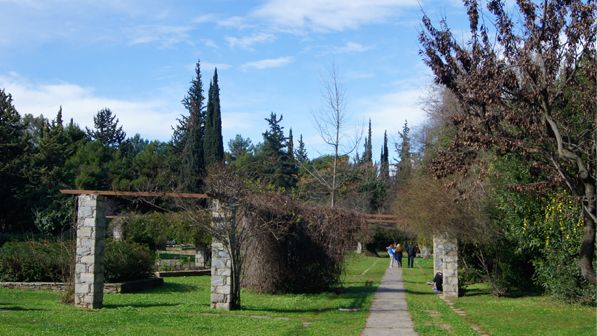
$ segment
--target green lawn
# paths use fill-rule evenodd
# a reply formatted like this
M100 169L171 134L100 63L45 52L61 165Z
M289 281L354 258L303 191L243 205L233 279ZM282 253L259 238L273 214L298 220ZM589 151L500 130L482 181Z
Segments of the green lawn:
M166 278L166 284L161 288L137 294L105 294L103 309L90 311L59 303L59 294L54 292L6 289L0 288L0 335L180 335L359 335L365 324L373 294L387 266L385 259L352 255L348 260L343 281L345 288L337 293L327 293L308 295L259 295L246 291L242 293L242 310L230 312L216 311L209 308L209 293L210 277L196 277ZM358 307L360 312L341 312L337 308Z
M404 278L409 309L415 323L415 328L420 336L435 335L478 335L471 326L475 325L491 335L589 335L593 336L597 334L596 313L595 308L567 304L556 301L546 296L531 296L512 298L500 298L490 295L487 287L481 284L469 287L466 296L453 300L454 308L465 312L466 316L459 316L443 301L431 292L431 286L426 284L432 277L432 264L431 260L416 259L416 269L404 269Z

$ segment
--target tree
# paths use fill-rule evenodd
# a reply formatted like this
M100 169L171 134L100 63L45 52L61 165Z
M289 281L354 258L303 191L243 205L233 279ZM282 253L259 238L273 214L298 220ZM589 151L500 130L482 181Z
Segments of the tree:
M324 108L314 119L318 130L323 141L333 149L333 157L331 177L329 180L320 175L315 171L307 170L307 172L327 188L330 195L330 206L333 208L336 204L336 195L339 184L338 173L337 169L340 158L353 152L358 145L359 139L356 139L352 145L343 146L346 137L345 130L348 116L346 110L345 91L336 71L335 66L332 66L328 80L324 85L322 96Z
M384 134L384 142L381 150L380 163L380 177L383 181L387 183L389 180L390 175L389 174L389 157L388 146L387 131L385 131Z
M105 108L98 111L98 112L94 118L94 130L87 128L86 129L88 136L104 145L104 146L112 148L119 146L126 137L126 133L123 131L122 126L117 125L119 121L114 114L113 116L111 109Z
M264 142L261 151L258 155L262 157L259 173L261 178L266 182L278 187L288 190L296 186L298 169L290 153L286 149L288 145L287 139L284 134L283 128L280 124L284 116L277 117L276 113L271 113L269 118L265 118L269 125L269 130L263 133Z
M290 156L293 160L295 155L294 152L294 143L292 129L291 127L289 130L289 135L287 139L287 152Z
M400 140L401 140L400 144L396 143L395 145L396 151L399 156L399 161L397 165L396 179L399 184L403 183L411 177L412 171L412 160L410 138L410 129L408 126L407 121L405 121L402 132L399 132Z
M175 165L178 171L177 176L178 189L190 192L197 192L201 191L203 177L205 173L204 150L205 124L204 100L201 77L200 64L198 60L195 67L195 76L191 83L191 85L182 101L183 105L190 114L179 119L179 123L174 130L172 142L175 153L180 156L179 162Z
M363 155L363 161L364 163L373 164L372 143L372 134L371 123L371 119L369 119L368 130L367 137L364 144L365 147Z
M437 29L426 15L422 18L425 30L420 34L421 54L434 73L436 82L445 86L454 94L464 112L454 116L452 120L458 131L458 135L449 151L441 153L434 167L435 174L440 177L462 169L483 149L490 149L499 154L518 153L535 161L535 167L548 176L545 182L526 187L539 188L560 185L566 187L582 206L584 217L584 234L580 244L580 266L583 276L593 284L597 284L597 278L593 265L595 258L595 232L597 217L596 184L597 140L596 80L595 14L593 1L569 1L547 0L539 4L521 0L517 2L520 19L507 14L502 1L492 0L486 6L496 21L495 42L490 40L488 29L479 23L480 10L477 1L466 1L471 39L463 43L457 42L444 20Z
M295 156L296 160L303 164L307 162L308 161L308 157L304 142L303 143L303 138L302 133L299 138L298 147L296 151Z
M25 182L22 170L24 157L27 146L27 140L24 131L24 126L18 113L12 102L12 95L0 88L0 210L0 228L3 230L11 226L15 225L16 220L19 216L19 194L24 182Z
M254 151L254 147L250 138L243 138L241 134L237 134L234 139L229 140L228 146L232 160L235 160L242 155L253 152Z
M205 164L207 166L217 163L222 163L224 160L224 153L222 135L222 124L220 106L219 89L217 69L215 69L212 81L211 81L208 95L208 99L205 124L204 150Z

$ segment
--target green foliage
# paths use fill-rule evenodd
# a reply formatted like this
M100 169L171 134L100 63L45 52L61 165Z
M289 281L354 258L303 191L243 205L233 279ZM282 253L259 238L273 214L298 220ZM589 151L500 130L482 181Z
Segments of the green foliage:
M97 141L107 147L113 148L118 146L122 143L126 136L126 134L118 123L119 121L109 108L105 108L98 111L98 112L94 117L94 128L93 130L86 128L86 132L90 138Z
M295 187L297 183L297 178L298 168L291 154L285 149L288 145L287 139L283 132L283 128L280 123L284 117L280 116L279 119L275 113L271 113L270 117L265 119L269 125L269 129L263 133L264 142L263 146L256 156L259 164L256 169L261 180L277 188L281 188L285 190L289 190Z
M69 264L74 261L72 252L73 248L72 244L51 242L47 241L29 241L25 242L7 242L0 247L0 281L32 282L41 281L62 282L69 279L70 273Z
M187 110L189 114L179 119L179 123L174 130L172 142L174 147L174 151L178 159L175 164L178 190L189 192L198 192L202 190L203 176L205 172L204 151L205 126L206 122L203 91L201 78L200 61L197 61L195 68L195 75L187 92L187 95L183 98L182 103Z
M208 223L211 219L208 213L193 216L189 216L184 213L162 213L155 212L147 214L132 214L127 217L124 227L125 240L147 245L151 250L164 249L168 240L174 240L178 243L197 244L208 244L210 240L209 234L202 229L208 225L190 222L190 218L200 218Z
M0 281L35 282L68 282L72 276L71 266L74 261L74 241L28 241L18 242L14 241L3 244L0 248ZM104 258L105 272L105 282L118 282L151 277L154 264L154 255L147 247L131 242L121 242L107 241Z
M133 242L119 241L115 241L107 240L104 258L105 272L105 282L121 282L152 277L155 260L155 255L148 247Z
M412 238L409 234L400 230L396 228L387 229L377 226L375 229L369 241L365 246L368 251L377 255L379 251L384 251L386 247L395 242L401 243L402 245L406 246L406 242Z
M74 171L75 175L74 186L79 189L87 189L104 190L111 189L111 182L109 178L110 169L107 167L112 160L113 152L98 141L90 141L78 148L77 152L69 159L67 165Z
M222 123L220 105L219 89L217 69L215 69L213 78L210 84L207 106L204 145L204 151L205 165L208 166L215 164L223 163L224 159L224 152L222 134Z

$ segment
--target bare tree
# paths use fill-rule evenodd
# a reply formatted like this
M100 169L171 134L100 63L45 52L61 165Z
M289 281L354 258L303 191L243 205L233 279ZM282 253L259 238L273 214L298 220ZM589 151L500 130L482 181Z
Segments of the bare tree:
M465 4L469 18L471 38L466 43L457 42L444 20L437 29L426 15L423 19L424 31L420 34L421 53L434 73L436 82L445 86L454 94L464 113L453 116L452 121L458 132L452 147L439 155L434 168L437 176L445 176L466 166L483 149L493 149L497 154L514 152L527 156L551 178L540 186L562 185L577 197L584 214L584 235L580 244L580 268L584 277L593 284L597 283L593 262L595 258L595 237L597 216L596 185L597 141L597 78L595 4L593 0L546 0L538 4L527 0L517 0L520 17L514 19L506 12L504 2L497 0L488 1L488 8L495 19L495 41L491 41L488 29L480 23L479 1L467 0Z
M305 167L308 173L312 176L320 183L326 187L330 194L331 204L332 209L336 204L337 190L339 186L338 165L341 156L348 155L354 151L358 145L361 136L352 137L353 141L347 146L343 146L343 142L346 138L350 138L346 132L348 117L346 110L346 91L337 73L335 65L332 65L328 78L324 85L322 92L322 96L323 108L314 118L317 128L324 143L331 147L333 151L332 171L330 180L324 177L315 170Z

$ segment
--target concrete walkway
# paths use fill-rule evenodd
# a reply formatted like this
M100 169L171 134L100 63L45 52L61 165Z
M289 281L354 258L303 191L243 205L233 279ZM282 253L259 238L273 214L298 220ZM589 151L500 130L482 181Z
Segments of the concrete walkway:
M392 268L388 268L382 279L381 283L376 293L370 310L370 314L367 320L366 326L361 335L364 336L383 336L387 335L396 336L416 336L414 329L413 323L409 314L406 301L406 295L403 283L402 269L397 266Z

